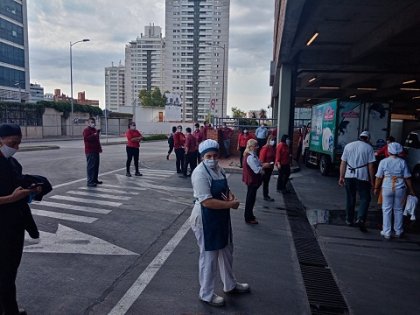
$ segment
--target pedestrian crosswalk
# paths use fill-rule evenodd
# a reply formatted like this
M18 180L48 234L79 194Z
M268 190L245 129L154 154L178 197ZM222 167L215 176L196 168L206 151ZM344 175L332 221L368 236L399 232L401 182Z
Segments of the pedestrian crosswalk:
M41 201L34 201L31 205L32 214L36 216L81 223L92 223L100 218L121 207L126 203L143 192L152 189L174 189L174 191L193 191L187 188L163 186L159 184L163 180L167 179L176 174L176 172L156 169L142 169L143 176L129 178L123 175L117 174L111 174L106 177L105 183L94 188L84 186L82 187L74 187L67 191L54 194L48 195Z

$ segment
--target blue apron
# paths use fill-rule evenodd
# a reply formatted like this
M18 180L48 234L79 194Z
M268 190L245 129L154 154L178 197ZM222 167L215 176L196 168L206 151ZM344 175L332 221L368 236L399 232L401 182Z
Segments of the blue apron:
M230 215L230 209L211 209L201 205L202 220L203 226L205 251L209 251L222 249L227 246L228 242L232 242L232 233ZM214 199L224 200L221 195L223 192L226 196L229 190L225 174L222 174L224 178L219 180L214 179L207 167L203 164L206 170L212 179L211 184L211 194Z

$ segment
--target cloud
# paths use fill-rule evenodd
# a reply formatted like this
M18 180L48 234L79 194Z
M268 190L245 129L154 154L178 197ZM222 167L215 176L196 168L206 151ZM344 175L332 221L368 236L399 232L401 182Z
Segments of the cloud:
M140 1L130 0L119 1L111 0L37 0L28 2L30 69L31 81L39 83L44 87L46 92L52 92L54 88L61 88L64 93L70 94L69 44L88 37L91 41L73 45L73 66L74 92L85 90L89 99L100 99L101 106L104 106L104 68L120 61L124 62L124 50L127 43L139 36L150 23L161 26L164 34L165 0L144 0ZM272 0L253 1L249 0L231 0L230 9L230 23L228 103L233 103L246 109L254 108L258 103L269 104L270 90L268 86L269 63L272 58L272 43L274 4ZM248 93L252 94L252 98L242 98Z

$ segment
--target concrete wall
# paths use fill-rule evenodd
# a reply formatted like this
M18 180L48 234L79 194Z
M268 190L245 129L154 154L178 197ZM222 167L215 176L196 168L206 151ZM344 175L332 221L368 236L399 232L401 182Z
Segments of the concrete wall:
M74 117L78 116L78 122L73 124L73 120L70 116L66 119L63 118L63 113L50 108L46 108L42 118L42 126L21 126L23 137L29 139L39 139L51 137L55 137L70 136L80 137L87 125L87 120L89 117L89 113L75 113ZM100 121L97 121L97 124L100 125Z

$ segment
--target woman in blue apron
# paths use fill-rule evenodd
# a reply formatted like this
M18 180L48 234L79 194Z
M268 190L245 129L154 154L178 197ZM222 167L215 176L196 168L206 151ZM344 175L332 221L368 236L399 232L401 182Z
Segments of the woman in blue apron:
M191 227L197 239L197 242L200 249L199 264L199 277L200 287L199 298L203 301L213 306L224 306L224 298L215 294L214 291L217 269L219 268L221 279L224 285L224 293L241 293L250 292L249 284L237 282L232 269L233 255L232 231L230 217L230 208L237 209L240 203L229 189L225 174L221 167L218 166L218 160L219 146L216 141L208 139L199 144L199 152L203 160L195 169L192 175L191 179L194 192L195 204L190 219Z

